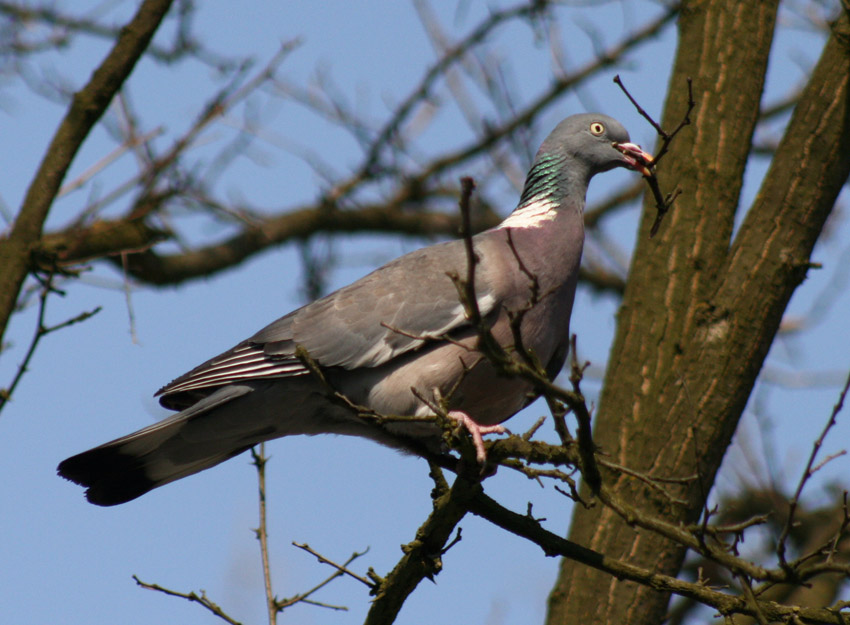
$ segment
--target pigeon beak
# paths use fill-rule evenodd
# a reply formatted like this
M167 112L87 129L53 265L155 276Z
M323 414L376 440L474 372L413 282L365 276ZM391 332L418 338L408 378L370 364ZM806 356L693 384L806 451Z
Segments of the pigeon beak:
M612 146L624 155L626 164L629 168L639 172L644 176L649 178L653 176L650 168L653 166L654 160L652 155L643 151L641 147L632 143L619 143L615 142Z

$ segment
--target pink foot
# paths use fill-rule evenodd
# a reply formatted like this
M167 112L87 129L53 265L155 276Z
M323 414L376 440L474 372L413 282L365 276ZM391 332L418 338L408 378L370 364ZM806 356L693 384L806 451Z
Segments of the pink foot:
M494 425L484 426L480 425L464 412L456 410L448 411L448 416L456 421L461 425L466 428L472 437L476 452L476 459L480 464L484 464L486 460L486 453L484 447L482 435L490 433L504 433L507 431L502 425Z

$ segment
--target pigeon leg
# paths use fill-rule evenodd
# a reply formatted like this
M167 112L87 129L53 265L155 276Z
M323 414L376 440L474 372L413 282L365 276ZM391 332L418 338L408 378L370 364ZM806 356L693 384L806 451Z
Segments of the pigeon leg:
M448 412L448 416L467 429L472 437L476 452L476 459L480 464L484 464L486 460L486 453L484 447L482 435L490 433L505 433L506 429L500 425L495 425L483 426L474 421L469 415L462 411L453 410Z

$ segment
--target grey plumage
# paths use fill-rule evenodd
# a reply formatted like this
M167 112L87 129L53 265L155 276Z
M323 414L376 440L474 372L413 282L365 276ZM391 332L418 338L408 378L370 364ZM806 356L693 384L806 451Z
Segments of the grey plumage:
M465 275L467 261L462 241L450 241L412 252L393 261L352 284L280 318L240 344L171 382L158 392L162 406L182 411L156 424L63 461L59 466L59 474L88 488L87 497L94 504L111 505L130 500L158 486L215 465L264 440L286 435L328 433L360 435L411 452L440 451L439 432L433 424L395 422L382 426L357 417L351 409L329 399L326 386L295 353L299 345L321 369L329 385L355 403L389 415L429 415L431 410L409 390L413 387L426 396L449 396L453 416L463 414L470 429L499 425L529 402L530 385L520 379L500 379L493 366L476 351L477 336L467 319L449 272ZM508 347L513 341L507 314L527 305L532 295L528 271L536 277L541 298L522 319L523 343L534 351L553 378L561 368L567 353L569 326L584 236L582 214L588 182L593 175L620 165L646 173L651 157L632 144L625 129L612 118L597 114L574 115L560 123L544 142L529 173L518 207L501 225L473 237L478 261L475 278L477 304L499 342Z

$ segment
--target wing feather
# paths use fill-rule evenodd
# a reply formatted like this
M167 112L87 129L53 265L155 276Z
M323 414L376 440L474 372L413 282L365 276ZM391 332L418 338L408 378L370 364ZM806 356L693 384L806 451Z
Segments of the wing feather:
M309 371L295 355L296 346L303 346L313 359L322 366L350 369L381 366L403 353L417 349L429 341L438 340L467 323L465 312L449 273L465 274L466 258L461 241L451 241L412 252L387 264L348 286L278 319L230 350L202 364L160 389L161 403L168 407L186 406L183 397L195 397L227 384L259 379L281 378L303 375ZM476 292L479 309L486 317L499 304L485 272L476 275Z
M466 258L462 241L457 240L440 244L412 252L393 261L352 284L293 313L292 332L294 342L303 346L316 361L325 366L339 366L349 369L379 366L408 351L417 349L430 340L441 338L468 322L450 273L465 274ZM477 299L481 314L488 315L498 303L485 272L476 275Z

